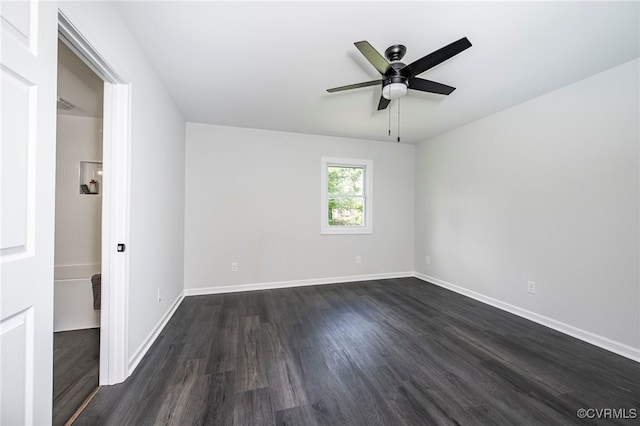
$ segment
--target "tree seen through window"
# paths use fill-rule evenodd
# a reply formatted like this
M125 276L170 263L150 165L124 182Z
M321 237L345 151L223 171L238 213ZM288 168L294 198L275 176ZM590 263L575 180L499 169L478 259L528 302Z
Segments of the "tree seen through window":
M328 214L329 226L364 226L364 206L365 200L364 193L364 167L358 167L330 165L327 170Z

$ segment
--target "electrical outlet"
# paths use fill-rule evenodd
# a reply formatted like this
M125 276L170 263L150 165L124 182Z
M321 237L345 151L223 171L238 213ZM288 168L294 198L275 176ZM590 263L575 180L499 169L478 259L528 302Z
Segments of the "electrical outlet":
M362 259L361 260L361 256L356 256L355 260L356 264L360 264Z
M237 272L238 270L238 264L237 262L233 262L232 264L231 262L231 271L233 272Z
M425 259L426 264L429 265L430 265L430 256L426 256Z
M535 294L536 294L536 283L531 281L527 281L527 289L528 293Z
M157 291L157 299L158 303L162 301L162 288L158 288Z

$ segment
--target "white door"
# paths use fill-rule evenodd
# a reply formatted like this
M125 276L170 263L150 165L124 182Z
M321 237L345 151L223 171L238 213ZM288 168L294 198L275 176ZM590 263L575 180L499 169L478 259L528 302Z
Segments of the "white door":
M10 2L2 0L0 4L0 128L0 398L0 425L50 424L52 402L53 274L54 222L57 31L57 5L53 2L39 2L32 0Z

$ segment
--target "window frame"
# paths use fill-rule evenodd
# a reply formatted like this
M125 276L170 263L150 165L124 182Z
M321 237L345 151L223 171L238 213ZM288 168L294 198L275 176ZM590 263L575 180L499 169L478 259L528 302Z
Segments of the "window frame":
M339 235L362 234L369 234L373 233L372 218L373 218L372 211L373 202L372 198L373 172L373 160L329 157L321 156L321 226L320 233L324 235ZM363 168L364 223L364 226L332 226L328 224L329 210L329 199L331 198L328 193L328 170L329 166Z

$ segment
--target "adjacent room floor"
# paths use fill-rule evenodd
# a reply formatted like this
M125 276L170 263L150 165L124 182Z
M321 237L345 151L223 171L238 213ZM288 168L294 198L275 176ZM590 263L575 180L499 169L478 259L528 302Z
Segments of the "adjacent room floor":
M53 388L53 426L64 425L72 416L85 400L99 386L99 358L100 328L95 328L54 333L54 354L53 369L54 373Z
M513 315L414 278L386 280L192 297L187 296L132 376L125 383L102 388L80 416L76 425L140 425L145 424L286 425L554 425L585 424L576 414L582 408L640 409L640 364ZM628 424L634 420L612 420L606 424Z

